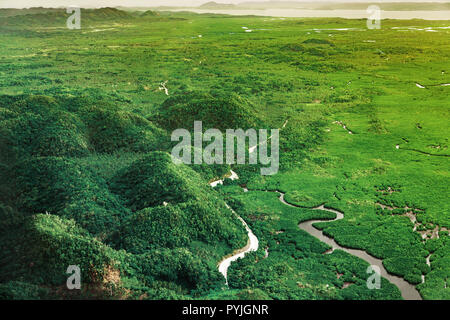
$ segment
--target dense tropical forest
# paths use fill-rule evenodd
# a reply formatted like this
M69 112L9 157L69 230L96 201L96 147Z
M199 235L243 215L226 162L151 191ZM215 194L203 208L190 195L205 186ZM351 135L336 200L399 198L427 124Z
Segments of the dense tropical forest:
M450 299L449 132L450 49L448 21L384 20L380 30L366 30L366 21L334 18L282 18L158 12L131 12L108 8L81 11L81 30L68 30L66 9L0 9L0 299L403 299L398 287L384 278L379 290L370 290L366 284L369 263L344 251L334 249L298 227L300 222L321 219L313 225L345 248L360 249L381 260L387 271L411 284L423 299ZM172 130L179 128L193 129L194 120L203 120L203 128L280 128L280 172L273 176L261 176L256 165L177 165L170 158ZM237 215L243 218L259 240L259 249L232 263L228 271L228 287L217 266L221 259L247 244L248 235ZM81 267L82 290L67 290L68 265ZM335 218L335 213L310 209L323 204L346 214L343 219L327 222ZM210 182L227 177L232 168L240 178L212 188ZM290 207L278 200L281 191Z

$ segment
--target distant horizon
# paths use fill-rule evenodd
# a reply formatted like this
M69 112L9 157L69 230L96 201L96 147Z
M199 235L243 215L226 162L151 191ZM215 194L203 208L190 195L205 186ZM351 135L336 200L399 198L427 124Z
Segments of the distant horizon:
M4 9L9 8L18 8L16 9L41 7L48 8L57 8L66 7L71 5L75 5L86 8L117 7L127 7L131 8L136 7L147 7L149 8L162 6L183 7L196 7L209 2L215 2L221 4L235 4L252 3L277 2L284 3L288 2L309 3L375 3L445 3L450 3L450 0L389 0L385 1L355 0L319 0L315 1L309 0L271 0L267 1L261 0L220 0L216 1L200 0L190 0L186 1L176 0L170 0L162 1L158 0L154 1L142 0L113 1L101 0L94 1L84 0L65 0L61 1L49 0L18 0L14 1L10 0L0 0L0 8Z

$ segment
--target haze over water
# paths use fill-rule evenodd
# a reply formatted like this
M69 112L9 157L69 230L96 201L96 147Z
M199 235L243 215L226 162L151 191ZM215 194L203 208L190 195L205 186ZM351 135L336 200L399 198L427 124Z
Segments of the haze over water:
M335 17L353 19L364 19L368 17L366 10L318 10L296 9L273 9L251 10L220 10L208 9L186 8L181 9L172 9L169 11L188 11L198 13L210 13L236 15L253 15L279 17L299 17L303 18L310 17ZM406 20L413 19L436 20L450 20L450 11L381 11L381 19L402 19Z

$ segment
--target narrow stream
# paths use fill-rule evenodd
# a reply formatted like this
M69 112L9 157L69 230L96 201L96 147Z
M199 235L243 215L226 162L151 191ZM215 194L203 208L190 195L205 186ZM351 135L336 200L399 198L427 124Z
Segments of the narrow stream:
M313 220L305 221L299 224L299 228L307 232L321 241L331 246L333 250L339 249L364 260L371 265L377 266L380 268L381 276L385 278L393 284L397 286L401 293L402 297L406 300L422 300L422 298L416 289L415 286L410 284L402 278L388 273L383 265L382 260L374 257L362 250L346 248L339 245L334 239L327 236L320 230L313 227L313 224L319 222L328 222L340 220L344 218L344 214L341 212L322 205L311 209L314 210L322 210L334 213L336 214L336 218L332 220L327 219L319 220ZM293 207L301 207L286 202L284 198L285 194L281 192L277 191L280 195L279 199L284 204Z
M406 300L423 300L415 286L406 281L402 278L388 273L383 265L382 260L374 257L362 250L356 249L352 249L341 246L332 238L327 236L320 230L315 228L312 224L319 222L328 222L340 220L344 218L344 214L337 210L325 207L323 204L319 206L311 209L327 211L336 214L336 218L331 220L330 219L312 220L301 222L298 227L333 248L326 253L330 253L337 249L344 251L354 256L361 258L371 265L378 266L382 277L383 277L393 284L397 286L401 293L402 297ZM219 271L223 274L228 286L227 271L232 262L244 257L246 253L258 250L259 241L248 226L246 222L232 209L228 206L243 224L247 231L249 239L245 247L234 252L229 256L224 257L218 264ZM279 200L284 204L288 206L300 208L306 208L301 206L289 203L284 199L285 194L279 191L271 191L279 194ZM223 180L219 180L209 183L213 187L223 183ZM235 172L231 171L230 179L234 180L239 178ZM248 188L243 188L244 192L248 192ZM427 265L429 262L429 257L427 257Z
M226 281L226 285L228 286L227 271L232 262L244 257L246 253L253 251L258 251L259 242L257 238L244 220L239 216L237 214L233 209L226 204L226 205L238 218L246 229L248 236L248 241L246 246L234 252L229 256L224 257L218 264L218 269L220 273L222 273ZM223 180L217 180L210 183L210 186L213 187L217 186L219 184L223 184ZM228 177L232 180L235 180L239 178L235 172L231 170L230 173L232 174Z
M249 238L246 246L243 248L236 251L230 256L225 258L219 262L218 267L219 272L223 274L225 278L227 287L228 286L227 271L232 262L238 259L244 258L245 254L249 252L258 250L259 242L257 238L253 233L244 220L239 216L237 217L242 223L246 229ZM230 209L234 212L234 210Z

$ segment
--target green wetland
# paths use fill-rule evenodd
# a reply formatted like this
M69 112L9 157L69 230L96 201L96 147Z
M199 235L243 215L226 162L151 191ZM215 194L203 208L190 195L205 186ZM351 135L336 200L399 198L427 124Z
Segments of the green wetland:
M67 30L65 10L41 8L22 10L0 8L0 299L280 299L284 300L405 299L450 299L449 113L450 109L450 21L382 20L381 29L367 30L365 19L318 18L282 18L158 12L127 12L109 8L81 11L81 30ZM203 121L203 128L280 128L280 171L272 176L262 176L257 165L175 165L170 157L172 130L182 127L192 131L194 120ZM227 271L228 286L218 268L219 263L248 244L248 232L238 217L242 217L258 240L258 249L231 263ZM382 278L380 289L367 288L369 262L351 253L359 251L381 263L388 276ZM71 264L81 267L82 290L66 289L67 269ZM225 178L223 184L212 188L210 182ZM226 179L232 169L240 179Z

